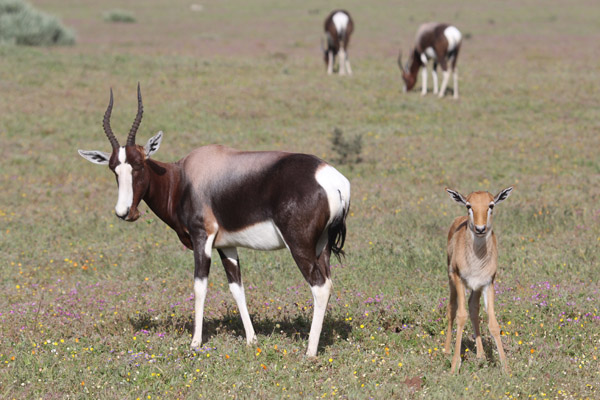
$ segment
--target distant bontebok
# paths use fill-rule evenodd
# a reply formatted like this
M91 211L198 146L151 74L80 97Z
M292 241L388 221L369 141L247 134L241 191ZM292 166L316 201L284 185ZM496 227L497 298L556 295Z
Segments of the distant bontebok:
M443 97L447 88L450 72L447 67L449 63L453 72L454 87L453 85L453 98L458 99L458 75L456 67L457 59L462 41L462 36L459 30L455 26L430 22L420 26L417 32L413 50L405 67L402 63L402 51L398 57L398 64L402 72L402 76L404 81L404 91L409 91L415 86L419 69L423 66L422 75L422 95L427 94L427 66L429 59L433 60L432 74L433 84L433 94L438 94L438 87L437 64L439 63L443 72L442 84L439 93L439 97Z
M354 23L348 12L344 10L333 10L325 20L324 28L327 44L326 48L323 44L324 60L327 65L327 73L332 75L335 58L339 53L339 74L344 75L346 74L351 75L352 71L348 57L347 50L350 38L354 28Z
M513 187L508 187L493 197L489 192L474 192L465 197L457 191L446 188L452 199L466 207L467 215L456 218L450 228L448 235L447 255L450 296L447 312L448 322L444 352L450 354L453 320L457 320L457 329L454 353L451 364L451 372L458 372L461 362L461 343L463 330L467 320L466 299L466 289L472 290L468 303L470 318L473 326L476 342L477 358L485 358L480 334L479 319L480 298L482 294L488 318L489 330L495 341L503 368L508 373L508 366L500 336L500 329L494 313L494 281L497 270L497 246L496 237L492 229L493 208L511 195Z
M134 221L139 218L138 204L143 199L153 212L176 232L181 242L194 252L195 329L191 345L196 348L202 341L202 323L212 249L216 248L224 266L230 289L239 309L248 344L255 342L256 338L247 307L237 251L237 247L265 250L288 248L305 279L309 283L314 299L314 313L309 336L307 354L315 356L332 285L330 277L330 253L340 255L345 241L347 216L350 203L350 182L332 166L312 155L274 151L240 151L220 145L210 145L197 148L176 163L164 163L149 158L158 150L164 134L160 131L143 146L135 145L136 134L142 118L143 109L140 89L138 84L138 111L125 146L120 146L110 126L110 117L113 104L112 88L103 123L104 130L112 146L112 153L79 150L80 155L93 163L107 165L115 174L118 185L118 197L115 209L116 216L127 221Z

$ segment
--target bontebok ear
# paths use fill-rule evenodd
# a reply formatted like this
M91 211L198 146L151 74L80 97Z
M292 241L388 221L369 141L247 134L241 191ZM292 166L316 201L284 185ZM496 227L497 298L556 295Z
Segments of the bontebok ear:
M466 205L467 202L463 195L462 195L458 192L448 188L444 189L447 191L453 200L461 204Z
M513 187L508 187L497 194L494 198L494 203L497 204L509 197L513 189Z
M92 151L78 150L78 152L82 157L91 162L97 164L104 165L108 164L111 156L111 154L106 152L98 151Z
M162 141L163 136L163 132L159 131L156 135L149 139L144 148L147 157L149 157L156 152L159 148Z

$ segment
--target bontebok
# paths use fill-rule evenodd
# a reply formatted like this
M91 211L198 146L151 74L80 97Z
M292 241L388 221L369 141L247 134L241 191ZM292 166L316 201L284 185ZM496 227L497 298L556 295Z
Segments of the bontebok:
M453 72L453 77L454 83L453 90L454 92L453 97L458 99L458 76L456 64L462 41L462 36L459 30L453 25L434 23L425 23L420 26L417 32L414 46L406 66L402 65L401 51L398 58L398 64L402 72L402 76L404 81L404 91L408 91L412 89L416 82L419 69L423 66L422 75L422 95L427 94L427 66L428 60L433 59L432 75L433 83L433 94L438 94L437 64L440 64L443 72L442 83L439 93L439 97L444 97L450 75L449 64Z
M244 327L248 344L255 342L256 338L247 307L241 275L237 246L260 250L273 250L287 247L311 289L314 299L314 312L309 338L307 355L315 356L331 288L329 259L331 252L340 256L345 241L347 216L350 203L350 182L332 166L312 155L274 151L261 152L236 150L220 145L210 145L198 148L177 162L164 163L149 158L158 150L164 134L160 131L143 146L135 145L136 133L142 118L143 109L140 89L138 84L138 112L124 147L120 146L110 126L110 117L113 104L112 88L103 123L104 130L112 146L112 153L78 150L82 156L93 163L107 165L115 173L118 184L118 197L115 211L117 216L127 221L134 221L139 218L138 204L143 199L153 212L176 232L181 242L194 252L195 329L191 345L196 348L202 341L202 322L212 250L217 249L225 269L231 292L238 306Z
M354 23L349 13L344 10L334 10L328 16L325 21L324 28L327 44L326 48L322 43L324 55L324 60L327 65L327 74L332 74L335 61L335 57L339 54L339 74L344 75L346 74L351 75L352 71L348 57L347 51L350 39L354 29Z
M455 317L457 322L456 342L451 364L451 372L457 372L461 363L461 343L463 330L467 319L465 292L468 288L472 291L468 303L470 316L476 339L477 358L485 358L479 327L479 318L480 298L483 293L485 308L488 315L488 327L495 341L504 370L509 371L500 336L500 329L494 313L494 281L497 270L497 246L496 237L492 229L492 219L494 207L511 195L513 188L509 187L494 196L487 192L474 192L465 197L457 191L446 188L452 199L466 207L467 215L456 218L450 228L448 235L447 255L450 296L447 312L448 324L444 353L451 354L452 327Z

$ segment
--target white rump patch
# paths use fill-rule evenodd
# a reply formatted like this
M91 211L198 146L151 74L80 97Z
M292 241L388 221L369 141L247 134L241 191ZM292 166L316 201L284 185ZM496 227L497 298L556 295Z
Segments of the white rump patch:
M324 165L318 169L315 178L325 191L327 196L330 214L327 226L331 224L336 217L340 217L349 210L350 198L350 182L338 171L333 167L329 165ZM325 229L318 241L315 251L317 256L320 255L327 243L327 229Z
M446 38L448 41L448 52L453 51L461 41L462 40L462 36L460 32L457 28L453 26L449 26L444 30L444 34Z
M125 147L119 147L118 159L120 163L115 169L115 173L117 174L118 186L118 199L115 208L116 214L121 217L125 217L129 211L133 201L133 186L132 169L131 165L126 162L126 156Z
M230 247L243 247L258 250L272 250L281 249L287 246L279 230L271 219L250 226L238 231L232 232L221 230L220 229L213 246L217 248Z
M349 22L349 18L348 15L342 12L337 12L337 13L333 15L332 20L336 28L336 30L338 34L342 31L346 29Z
M325 191L328 199L330 214L328 225L337 217L341 216L348 210L350 202L350 182L338 171L333 167L327 164L325 164L316 171L315 178Z

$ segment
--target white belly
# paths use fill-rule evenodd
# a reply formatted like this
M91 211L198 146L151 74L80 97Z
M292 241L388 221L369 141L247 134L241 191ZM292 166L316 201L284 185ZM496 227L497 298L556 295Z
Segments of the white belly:
M242 247L259 250L273 250L285 248L286 244L279 230L271 220L258 223L241 230L233 232L219 230L214 243L213 247L217 248L238 247Z
M433 48L432 47L428 47L425 49L425 53L427 57L427 58L435 60L436 58L437 60L436 54Z

